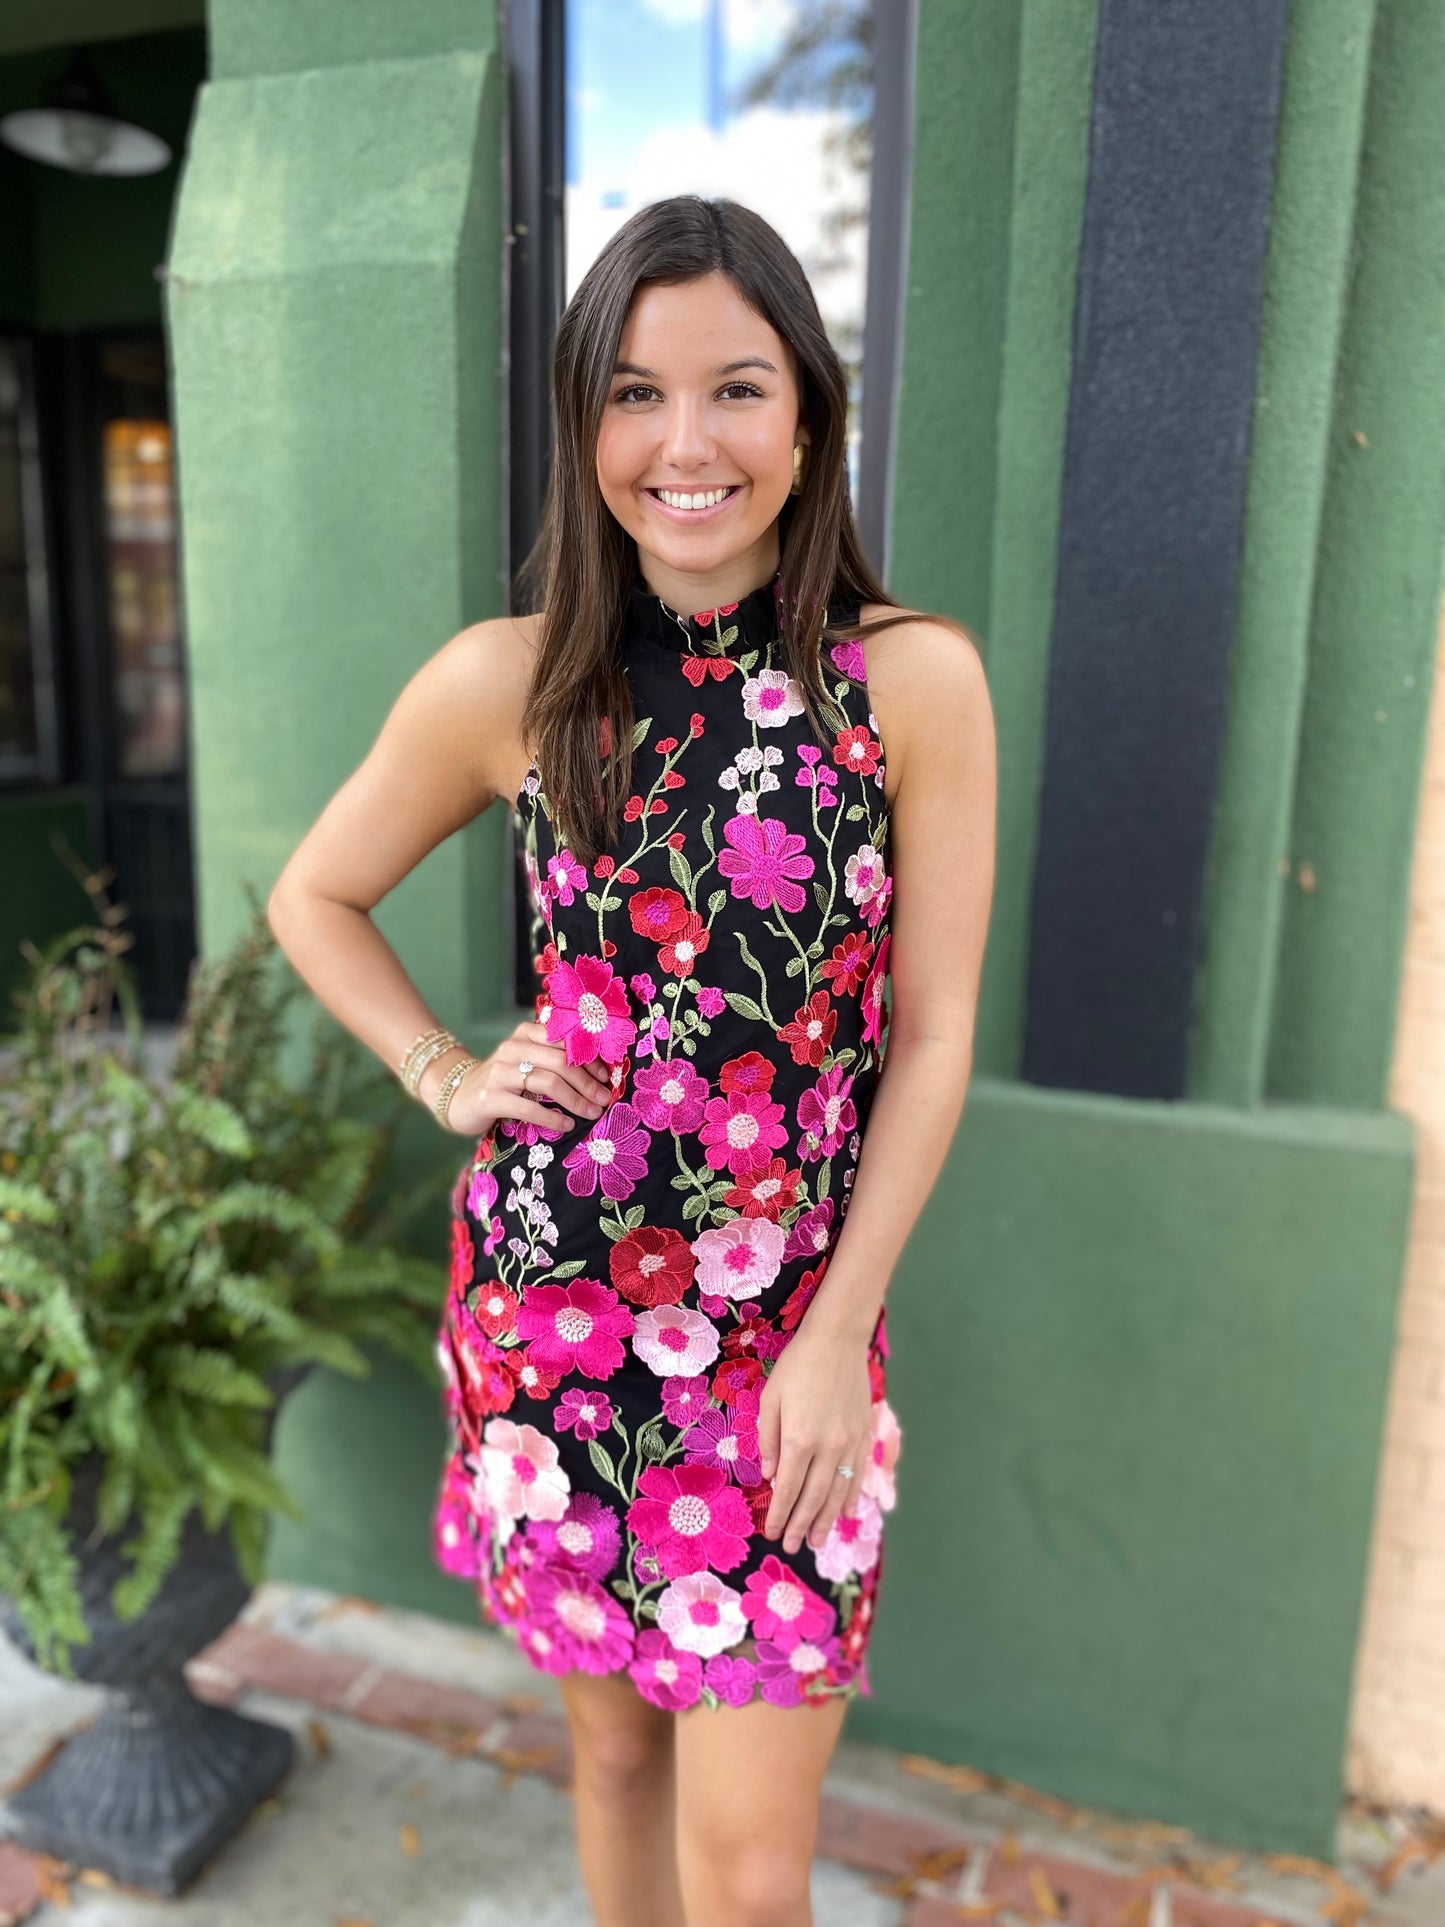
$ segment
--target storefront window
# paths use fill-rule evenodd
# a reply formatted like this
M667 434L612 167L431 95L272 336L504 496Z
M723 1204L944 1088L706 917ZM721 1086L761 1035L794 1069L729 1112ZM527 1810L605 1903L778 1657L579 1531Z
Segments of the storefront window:
M831 339L848 368L850 396L850 472L856 498L873 109L873 0L567 0L567 81L566 281L569 296L605 241L640 206L679 191L735 198L765 216L785 238L809 276Z
M0 780L55 780L57 746L40 489L29 351L22 341L0 337Z

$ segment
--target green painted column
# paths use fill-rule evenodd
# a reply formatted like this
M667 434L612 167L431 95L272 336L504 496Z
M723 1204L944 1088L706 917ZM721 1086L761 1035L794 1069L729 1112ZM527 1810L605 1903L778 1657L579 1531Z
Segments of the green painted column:
M402 684L457 628L506 608L502 539L502 70L492 6L443 0L398 9L375 0L295 7L272 0L214 0L211 11L212 80L201 90L173 227L166 290L179 450L192 723L199 919L203 952L225 945L244 915L243 882L265 895L298 839L367 750ZM493 1010L506 996L502 813L494 810L437 850L378 907L377 921L442 1019L457 1026Z
M1200 986L1191 1084L1200 1098L1246 1105L1267 1097L1377 1107L1383 1102L1393 1036L1423 738L1432 677L1445 494L1439 451L1445 428L1445 141L1434 106L1445 67L1445 15L1419 0L1327 1L1292 13L1232 681L1231 710L1212 860L1207 950Z
M890 556L890 590L908 606L947 612L970 627L985 654L999 740L998 871L975 1043L975 1064L990 1075L1016 1075L1022 1040L1029 915L1070 361L1075 271L1085 185L1095 17L1095 0L920 0L908 273Z

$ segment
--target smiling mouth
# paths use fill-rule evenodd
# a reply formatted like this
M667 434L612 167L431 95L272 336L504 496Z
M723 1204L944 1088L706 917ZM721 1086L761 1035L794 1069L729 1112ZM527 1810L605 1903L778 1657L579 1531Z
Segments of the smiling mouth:
M721 489L667 490L648 488L643 491L661 508L671 515L700 517L716 512L743 488L743 484L722 485ZM698 501L696 506L691 505L698 497L712 497L716 499ZM681 499L669 502L665 498L668 494Z

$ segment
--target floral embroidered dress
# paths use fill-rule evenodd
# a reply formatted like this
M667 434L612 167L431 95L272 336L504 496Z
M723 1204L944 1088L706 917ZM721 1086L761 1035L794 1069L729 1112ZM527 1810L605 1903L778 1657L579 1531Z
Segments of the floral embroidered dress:
M587 871L559 842L535 761L513 809L531 902L538 1019L574 1063L606 1060L614 1096L595 1122L561 1111L556 1129L503 1119L461 1171L454 1190L452 1279L437 1341L451 1445L431 1522L438 1565L477 1586L483 1618L504 1628L541 1670L628 1674L642 1695L668 1710L762 1699L784 1706L871 1690L865 1665L901 1433L885 1396L886 1333L881 1311L867 1349L874 1424L855 1517L840 1516L823 1546L789 1553L762 1533L773 1488L761 1475L757 1420L763 1383L821 1285L843 1219L886 1042L891 873L883 758L859 640L831 646L829 680L848 719L827 750L815 743L779 640L780 573L736 603L682 617L633 579L624 617L624 659L635 702L634 780L620 840ZM833 601L835 623L856 623L859 605Z

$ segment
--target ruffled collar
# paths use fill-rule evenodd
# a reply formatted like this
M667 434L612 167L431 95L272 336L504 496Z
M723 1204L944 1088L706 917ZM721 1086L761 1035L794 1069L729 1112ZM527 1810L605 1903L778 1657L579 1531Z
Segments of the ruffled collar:
M766 645L780 635L779 604L782 592L781 566L769 581L748 592L738 601L690 613L679 612L647 589L642 575L636 575L629 587L625 617L626 633L670 650L686 654L739 654L746 648Z

